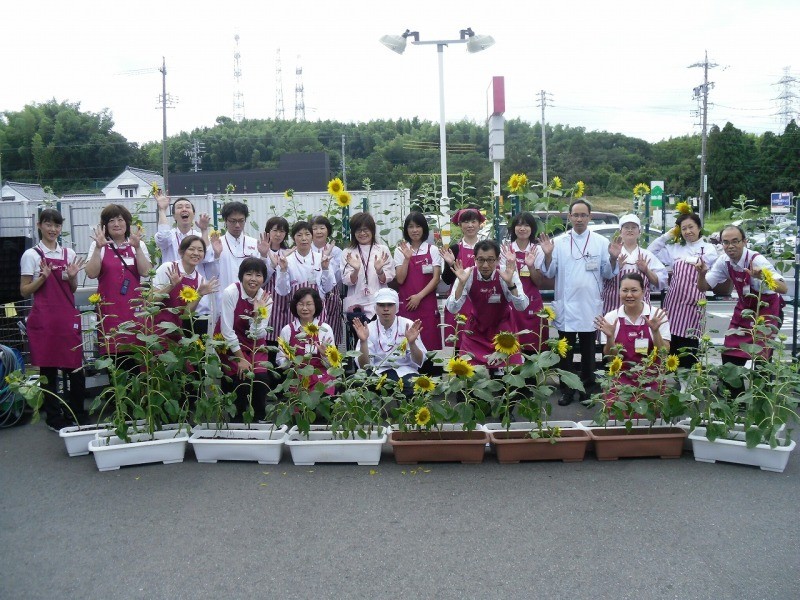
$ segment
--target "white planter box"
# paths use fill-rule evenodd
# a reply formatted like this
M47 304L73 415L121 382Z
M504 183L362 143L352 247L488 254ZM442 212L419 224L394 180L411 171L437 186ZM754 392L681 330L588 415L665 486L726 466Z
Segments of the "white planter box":
M276 430L272 424L256 424L248 428L229 427L221 429L195 427L189 442L192 446L198 462L203 463L215 463L219 460L246 461L255 461L261 464L278 464L281 458L287 428L285 425Z
M334 439L333 435L327 426L316 426L312 425L307 438L298 431L296 426L289 430L285 443L289 448L295 465L313 465L317 463L356 463L360 465L375 465L379 464L383 444L387 441L387 428L379 427L374 430L368 439Z
M131 435L131 442L127 442L116 436L103 436L99 435L89 443L88 449L94 454L97 466L100 471L115 470L122 466L160 462L167 464L182 462L189 438L189 432L184 429L174 429L155 432L152 439L145 433Z
M102 424L79 426L72 426L63 428L59 431L59 435L64 441L67 452L70 457L89 455L89 443L99 435L108 434L113 425L109 423Z
M743 432L735 434L735 439L723 439L719 438L711 443L705 436L705 429L698 428L688 435L692 443L694 455L696 461L713 463L718 461L755 466L759 467L763 470L782 473L787 465L790 455L797 443L793 441L787 446L779 446L773 449L767 444L760 444L753 448L747 448Z

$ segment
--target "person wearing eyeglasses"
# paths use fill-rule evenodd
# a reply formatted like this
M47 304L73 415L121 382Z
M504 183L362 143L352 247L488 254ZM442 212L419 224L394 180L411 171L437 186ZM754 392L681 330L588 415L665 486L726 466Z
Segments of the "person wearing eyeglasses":
M516 255L508 246L504 253L506 261L504 270L499 268L500 248L494 240L482 240L474 246L475 266L464 268L460 258L454 261L452 268L457 280L446 302L446 309L453 314L459 314L468 298L472 305L466 321L460 328L467 333L460 338L459 355L471 354L470 362L493 368L500 366L489 362L489 356L495 352L493 337L502 331L515 332L512 317L512 310L524 311L531 301L523 291L521 281L516 269ZM519 353L510 357L511 364L520 364L522 359Z
M701 261L697 266L698 279L697 286L702 293L730 280L739 296L728 328L735 331L725 336L722 363L731 363L743 366L753 355L740 347L745 344L756 344L764 348L762 356L768 360L769 354L765 346L765 339L753 338L754 321L759 317L764 317L764 323L772 328L771 339L776 336L782 324L784 302L781 295L789 290L783 277L763 255L747 248L747 239L742 228L731 224L722 230L721 243L725 254L719 257L710 269ZM767 280L774 286L771 290Z
M599 234L592 235L588 228L591 217L591 206L587 200L580 198L572 201L569 207L569 219L573 230L553 240L543 233L539 239L539 246L544 254L543 275L556 279L553 307L556 313L554 323L560 338L566 338L570 348L559 364L562 370L573 370L574 349L577 340L581 357L580 375L584 388L584 392L578 392L581 400L586 400L595 384L595 346L596 336L594 319L603 314L602 289L605 281L613 278L618 273L618 260L623 248L620 238L610 242ZM575 391L561 382L561 397L558 402L561 407L570 404L574 399Z

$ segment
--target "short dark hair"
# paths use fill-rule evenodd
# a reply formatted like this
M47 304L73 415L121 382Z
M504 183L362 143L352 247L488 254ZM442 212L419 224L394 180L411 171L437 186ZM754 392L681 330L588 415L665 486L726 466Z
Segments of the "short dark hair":
M721 236L726 230L730 229L734 229L738 231L744 241L745 240L747 239L745 232L741 226L731 224L726 226L721 230L721 231L719 235L721 240Z
M231 201L223 204L221 211L221 217L225 222L232 213L238 213L243 214L245 218L249 218L249 210L248 206L244 203L239 201Z
M187 235L181 242L178 249L179 254L182 256L192 243L196 241L200 241L202 245L204 254L206 252L207 248L205 241L201 237L194 235Z
M323 312L323 302L319 293L316 289L307 287L298 289L293 295L290 301L290 314L296 318L299 318L297 311L297 305L305 296L309 295L312 297L315 306L314 317L318 317Z
M481 251L485 251L490 250L494 251L496 257L500 257L500 246L494 240L488 239L478 241L474 247L474 255L476 256Z
M373 245L377 243L376 236L376 225L374 219L370 213L366 212L361 212L352 216L350 220L350 233L351 237L350 248L356 248L360 245L356 237L356 231L364 227L368 228L371 232Z
M52 208L46 208L40 212L38 219L38 224L40 225L46 222L51 222L59 225L63 224L64 218L60 212L56 209Z
M129 210L125 206L118 204L108 204L101 212L100 217L101 225L107 235L107 226L111 219L119 217L123 218L126 224L125 236L127 239L130 235L130 231L132 220L132 216Z
M592 211L592 207L588 200L581 198L577 198L579 199L574 199L570 202L568 212L571 216L573 207L578 204L582 204L586 205L590 214Z
M333 233L333 228L332 224L328 218L322 215L319 215L312 218L311 222L312 230L315 225L322 225L326 227L328 237L331 237Z
M292 226L290 234L292 238L298 233L302 230L306 230L310 233L312 233L312 229L310 224L306 221L298 221Z
M681 224L687 220L691 220L695 222L699 229L702 230L702 222L698 214L693 212L686 214L682 214L678 216L675 222L679 229L680 229Z
M254 272L261 273L265 281L267 280L268 276L267 266L261 259L253 257L246 257L239 266L238 275L238 279L241 283L245 274L249 272Z
M173 202L172 207L172 212L174 216L175 210L175 205L179 202L184 201L189 203L192 208L193 212L197 212L194 205L191 201L184 197L179 197Z
M627 271L622 274L620 281L620 287L622 283L625 279L637 281L640 285L643 290L645 289L644 279L641 273L634 271Z
M531 229L531 240L536 237L538 229L537 219L532 213L525 211L516 215L512 220L508 228L510 240L514 242L517 237L515 231L515 227L521 224L527 224Z
M429 234L429 226L427 220L423 214L417 211L412 211L407 216L404 222L402 234L405 240L410 243L411 241L407 231L410 224L413 223L418 225L423 229L422 242L427 241Z

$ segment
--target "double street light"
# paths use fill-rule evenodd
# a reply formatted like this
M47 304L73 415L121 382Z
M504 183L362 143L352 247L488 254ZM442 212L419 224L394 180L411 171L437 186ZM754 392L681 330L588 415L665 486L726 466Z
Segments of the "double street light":
M446 145L446 133L444 88L443 55L444 47L453 44L467 44L467 52L474 53L479 52L493 46L496 41L489 35L476 35L470 27L459 31L460 39L446 40L438 40L420 41L419 32L407 30L401 35L386 35L380 38L380 42L391 50L402 55L406 48L408 37L413 38L412 45L436 45L438 56L439 88L440 116L440 161L442 188L440 211L442 215L448 215L449 209Z

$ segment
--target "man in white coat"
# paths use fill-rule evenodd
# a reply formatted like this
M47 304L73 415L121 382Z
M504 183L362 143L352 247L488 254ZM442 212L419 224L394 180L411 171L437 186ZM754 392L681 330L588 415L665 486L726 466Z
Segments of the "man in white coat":
M580 375L585 391L579 393L581 400L585 400L595 384L595 350L596 332L593 319L603 314L602 288L604 280L613 278L617 271L617 261L622 248L622 240L610 242L601 235L592 233L586 230L591 218L591 205L584 199L572 200L569 209L569 218L573 230L553 240L544 234L540 236L540 247L544 254L543 274L548 277L555 278L555 291L553 307L556 313L554 324L560 337L567 339L570 349L561 361L560 368L570 370L572 366L576 341L581 355ZM568 405L573 401L575 392L562 383L560 405Z

